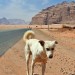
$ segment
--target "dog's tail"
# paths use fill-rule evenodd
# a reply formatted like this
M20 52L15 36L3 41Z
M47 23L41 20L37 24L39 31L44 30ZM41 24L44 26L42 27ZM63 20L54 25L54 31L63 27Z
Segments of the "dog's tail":
M26 42L26 40L33 39L35 37L35 33L31 30L27 30L29 31L25 32L23 38L24 42Z

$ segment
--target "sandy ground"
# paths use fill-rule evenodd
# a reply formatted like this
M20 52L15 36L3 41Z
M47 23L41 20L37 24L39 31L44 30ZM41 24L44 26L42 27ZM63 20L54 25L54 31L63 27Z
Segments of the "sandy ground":
M49 60L50 67L51 65L49 72L51 73L52 71L52 75L75 75L75 30L70 30L72 31L66 30L58 30L54 31L50 30L51 31L45 30L40 30L42 31L47 35L48 35L51 40L55 39L55 41L56 39L59 43L56 49L54 57L50 62Z
M35 29L33 28L39 29L39 28L43 29L47 29L48 27L47 25L0 25L0 30L3 30L14 29L26 28L30 28ZM62 28L64 24L51 24L53 25L49 25L49 29L50 28Z
M58 45L57 45L55 50L53 59L49 59L47 63L47 65L45 75L75 75L75 30L58 29L54 30L53 29L48 31L47 29L43 29L37 30L34 29L35 33L37 34L36 37L37 39L44 40L56 40L58 41ZM1 57L0 58L0 75L26 75L26 66L24 54L24 43L22 39L19 41L10 49ZM41 66L40 64L36 64L35 67L35 72L37 75L41 75Z
M0 25L0 30L3 30L14 29L26 28L28 28L28 25Z

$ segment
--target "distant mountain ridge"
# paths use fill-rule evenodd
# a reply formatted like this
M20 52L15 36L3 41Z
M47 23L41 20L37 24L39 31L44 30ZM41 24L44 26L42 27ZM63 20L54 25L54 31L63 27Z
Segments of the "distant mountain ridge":
M75 24L75 1L69 2L64 1L64 2L58 4L48 7L45 9L44 9L33 17L31 23L31 24L35 24L34 25L36 24L41 25L56 24L61 23L71 24Z
M0 24L11 25L16 25L25 24L27 23L23 20L19 19L8 19L4 17L2 18L0 18Z

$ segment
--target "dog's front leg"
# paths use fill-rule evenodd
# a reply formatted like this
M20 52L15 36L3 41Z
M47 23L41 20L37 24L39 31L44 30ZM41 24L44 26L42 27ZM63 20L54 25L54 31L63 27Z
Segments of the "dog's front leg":
M31 75L33 75L34 71L34 61L32 59L31 66Z
M46 63L42 63L42 75L45 75Z

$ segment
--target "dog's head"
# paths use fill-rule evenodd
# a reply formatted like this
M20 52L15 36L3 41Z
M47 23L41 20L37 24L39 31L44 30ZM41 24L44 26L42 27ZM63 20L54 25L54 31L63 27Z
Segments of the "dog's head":
M55 49L55 45L59 43L56 41L39 41L41 45L42 46L43 46L45 51L48 58L53 58L53 54Z

